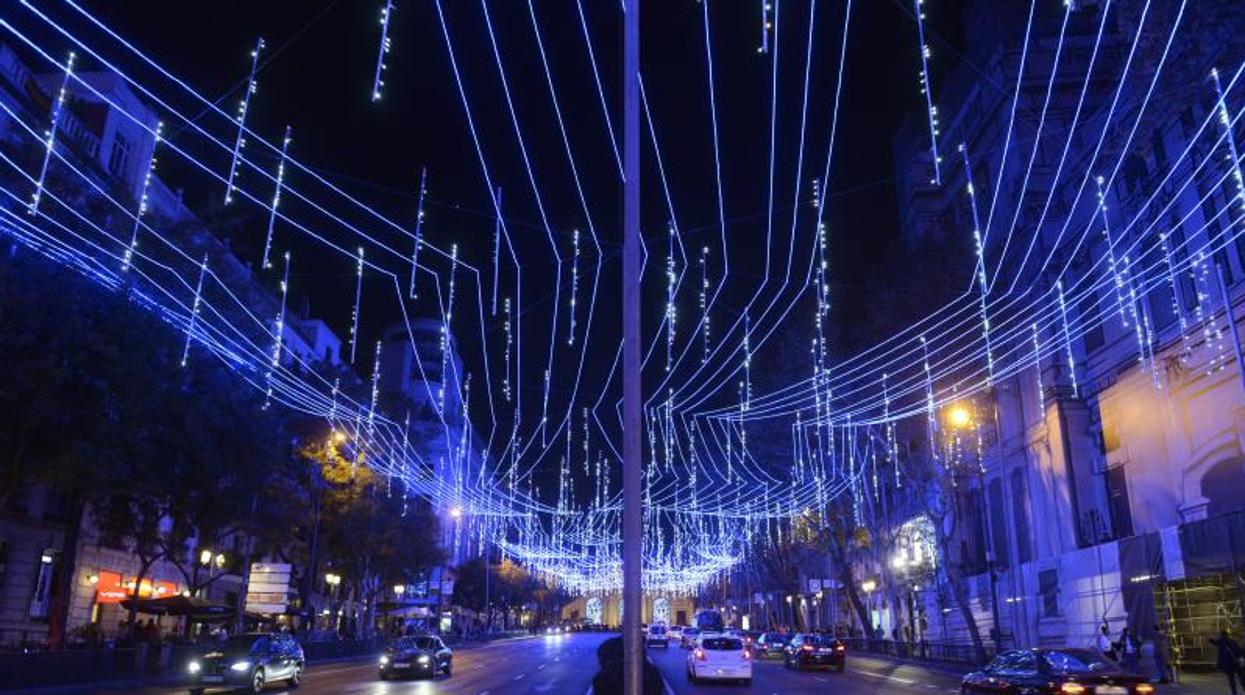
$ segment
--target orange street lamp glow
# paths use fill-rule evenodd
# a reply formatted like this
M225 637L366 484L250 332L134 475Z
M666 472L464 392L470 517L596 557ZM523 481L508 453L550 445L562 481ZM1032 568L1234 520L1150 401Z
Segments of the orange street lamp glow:
M951 407L948 413L948 420L950 425L955 428L960 429L970 426L972 421L972 416L968 409L962 405L956 405Z

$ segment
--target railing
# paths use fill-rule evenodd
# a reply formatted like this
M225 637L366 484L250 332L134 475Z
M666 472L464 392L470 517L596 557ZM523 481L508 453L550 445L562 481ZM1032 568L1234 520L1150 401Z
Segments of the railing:
M918 641L914 642L879 639L857 638L844 639L851 651L868 654L875 654L896 658L935 662L953 663L971 667L981 666L995 656L995 648L991 645L983 645L981 653L972 643Z

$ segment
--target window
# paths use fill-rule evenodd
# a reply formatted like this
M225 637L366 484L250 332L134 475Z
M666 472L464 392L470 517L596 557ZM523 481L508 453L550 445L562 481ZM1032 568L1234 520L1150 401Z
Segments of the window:
M45 619L49 616L52 579L55 567L56 553L54 549L46 549L41 552L34 589L31 599L28 614L30 618Z
M1010 557L1007 528L1005 516L1003 482L1002 478L994 478L988 484L988 500L991 529L991 546L994 553L996 567L1001 569L1010 566Z
M119 177L124 177L127 173L131 147L127 139L120 132L116 132L114 137L113 146L109 157L108 168L110 172Z
M1084 349L1087 355L1101 347L1105 343L1104 333L1100 321L1098 299L1095 291L1090 289L1078 304L1079 320L1084 331L1083 338Z
M1025 468L1017 468L1012 471L1011 480L1012 512L1017 550L1017 564L1023 564L1032 560L1032 550L1030 542L1030 526L1027 503L1027 480Z
M1060 616L1058 597L1059 593L1058 582L1058 569L1053 568L1042 570L1038 573L1039 585L1039 591L1042 603L1043 617L1056 617Z
M1127 484L1125 466L1120 465L1108 468L1106 476L1112 527L1116 538L1133 536L1133 529Z

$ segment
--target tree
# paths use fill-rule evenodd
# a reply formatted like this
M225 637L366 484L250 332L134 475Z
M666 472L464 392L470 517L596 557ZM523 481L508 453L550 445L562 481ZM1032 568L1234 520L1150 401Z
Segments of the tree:
M320 535L326 554L333 558L334 567L348 584L354 597L366 605L365 631L370 632L379 598L393 584L409 582L444 559L438 543L438 523L427 504L409 504L402 493L402 481L390 481L366 465L365 446L357 446L331 435L315 440L302 450L303 459L317 463L324 484Z

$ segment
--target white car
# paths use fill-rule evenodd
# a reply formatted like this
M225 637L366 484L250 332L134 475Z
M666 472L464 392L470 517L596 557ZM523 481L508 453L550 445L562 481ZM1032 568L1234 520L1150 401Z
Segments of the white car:
M680 643L682 642L683 630L683 626L679 625L672 625L667 630L667 634L670 639Z
M752 677L752 655L740 637L717 634L710 634L701 636L687 657L687 674L689 682L694 683L706 680L739 680L745 685L750 685Z

